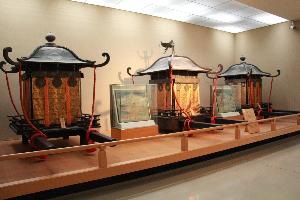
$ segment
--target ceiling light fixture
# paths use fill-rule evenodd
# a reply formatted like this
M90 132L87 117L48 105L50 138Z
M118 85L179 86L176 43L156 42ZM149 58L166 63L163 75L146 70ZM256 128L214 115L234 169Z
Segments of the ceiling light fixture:
M285 19L269 13L262 13L264 14L255 15L251 17L251 18L255 20L266 24L271 25L284 22L289 21Z
M154 0L70 0L72 1L95 5L113 8L133 12L169 19L212 28L228 32L235 33L275 24L287 21L286 19L277 16L251 7L234 0L160 0L162 1ZM296 26L292 25L290 28Z
M207 17L206 15L207 18L222 22L227 23L232 23L237 22L241 20L241 18L235 15L229 13L221 12L216 12L216 13L208 15Z
M212 27L215 29L227 32L233 33L237 33L242 32L246 30L248 29L246 29L241 27L230 25L226 26L218 26Z
M208 7L203 5L192 2L185 3L183 0L183 3L178 4L174 5L171 6L171 8L176 10L191 14L199 16L203 16L207 14L212 9Z

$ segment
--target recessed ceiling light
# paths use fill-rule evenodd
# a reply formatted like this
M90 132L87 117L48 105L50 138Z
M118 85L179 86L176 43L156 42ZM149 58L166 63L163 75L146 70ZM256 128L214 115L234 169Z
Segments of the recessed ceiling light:
M266 24L271 25L284 22L289 20L287 20L285 19L269 13L263 13L261 14L252 16L251 18L255 20Z
M214 27L215 29L227 32L233 33L237 33L242 32L248 30L246 29L241 27L229 25L227 26L216 26Z
M71 0L73 1L90 4L108 7L159 17L208 27L233 33L241 32L243 31L283 22L288 21L285 19L277 16L246 5L234 0Z
M190 1L204 5L211 7L215 7L219 5L225 3L223 2L227 2L231 0L187 0Z
M184 12L195 15L202 16L208 13L208 12L212 9L204 5L193 3L195 2L186 2L182 1L184 2L174 5L172 5L171 8L176 10Z
M195 25L196 24L202 26L209 27L214 28L212 27L224 25L224 23L222 22L211 19L206 18L202 18L202 20L196 21Z
M176 5L181 3L185 0L152 0L152 2L155 6L156 5L162 6L169 7L172 5Z
M193 16L193 15L175 10L165 7L153 5L146 7L143 11L143 13L148 14L150 15L159 17L168 19L184 22L190 21Z
M264 26L267 25L260 22L253 20L244 20L236 23L230 24L237 27L246 28L244 29L249 30Z
M227 23L232 23L236 22L241 21L241 18L235 15L229 13L221 12L216 12L216 13L208 15L209 16L205 16L208 18L222 22Z
M217 6L216 9L219 11L230 13L234 13L233 12L247 8L247 6L246 5L236 1L229 1L222 3L223 4Z

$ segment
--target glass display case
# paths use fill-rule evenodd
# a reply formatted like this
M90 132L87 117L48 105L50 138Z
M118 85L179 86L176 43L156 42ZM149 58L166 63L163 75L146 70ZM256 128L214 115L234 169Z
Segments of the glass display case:
M137 85L139 84L131 85L126 85L114 84L110 86L111 94L111 121L112 127L122 129L141 127L155 125L154 120L152 120L152 116L157 112L157 86L154 84Z
M216 108L217 114L223 113L238 112L241 110L241 85L225 85L221 86L217 86L216 98L217 102Z

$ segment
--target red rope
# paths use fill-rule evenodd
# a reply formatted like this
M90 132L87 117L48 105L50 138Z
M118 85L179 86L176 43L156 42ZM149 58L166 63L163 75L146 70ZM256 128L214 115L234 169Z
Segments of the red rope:
M172 89L172 93L178 107L179 107L180 111L181 112L182 112L186 115L187 119L184 121L188 120L188 130L190 130L190 126L191 118L189 114L181 107L177 97L175 93L174 85L173 76L172 66L170 63L170 82ZM186 121L184 124L184 128L186 128L186 124L185 126Z
M248 83L249 87L249 98L248 96L249 101L249 105L252 106L253 106L253 83L251 78L249 77Z
M35 134L31 136L30 141L31 145L35 148L38 149L33 143L34 139L38 136L41 136L46 138L48 137L44 134L34 125L32 123L29 119L26 111L25 111L23 99L22 84L22 73L21 75L22 67L20 63L19 70L19 81L20 97L20 101L23 114L26 121L36 132Z
M24 97L23 95L23 100L25 107L26 113L28 113L28 101L27 103L28 99L28 86L27 81L24 81L23 87L24 85L23 93Z
M247 85L249 85L247 87L248 95L247 99L248 98L247 100L249 105L251 105L251 91L250 87L251 83L250 82L250 77L247 81Z
M12 104L14 109L18 116L20 116L20 114L17 109L12 96L10 85L7 73L5 73L6 79L6 83L9 94L10 99L11 103Z
M93 86L93 92L92 107L92 111L91 118L89 124L88 129L86 133L86 138L88 142L88 143L92 143L92 141L90 139L90 132L92 131L91 127L92 129L92 125L94 118L94 108L95 102L96 86L96 68L94 65L94 71L93 75L94 73Z
M211 122L212 124L216 124L216 122L217 116L212 116L211 118Z
M216 123L216 119L217 117L215 116L215 112L217 100L216 97L217 99L217 89L218 81L218 77L217 75L215 79L213 79L214 92L213 97L212 113L211 119L211 123L214 124Z
M251 79L251 100L253 107L255 103L255 98L254 87L254 83Z
M259 82L256 82L256 92L257 102L260 106L261 102L260 88L260 86Z
M37 132L31 136L30 139L30 143L33 148L38 150L38 147L35 145L34 145L33 141L38 137L43 137L47 139L47 136L45 134L41 134L38 132Z
M96 68L94 65L94 71L93 75L94 73L93 88L93 92L92 113L90 121L87 132L86 133L86 139L88 143L88 144L92 144L95 142L90 139L90 134L92 130L93 132L92 125L94 117L94 106L95 102L96 86ZM86 152L91 153L96 151L96 148L92 148L90 149L86 149Z
M44 123L47 128L50 124L49 113L49 97L48 82L49 81L46 77L45 81L44 92Z
M168 109L167 108L167 98L166 89L166 85L164 84L162 84L163 89L164 101L163 99L164 106L164 110Z
M184 124L184 130L190 130L191 129L190 125L191 121L191 119L185 119Z
M262 109L260 104L258 102L257 104L258 108L258 112L257 117L259 119L261 119L261 115Z
M272 112L272 109L270 103L271 105L271 98L273 83L273 76L270 83L270 88L268 100L268 112Z
M71 110L71 103L70 88L68 84L68 83L67 79L63 80L65 81L65 92L66 108L66 119L67 117L66 121L68 125L70 125L72 121Z

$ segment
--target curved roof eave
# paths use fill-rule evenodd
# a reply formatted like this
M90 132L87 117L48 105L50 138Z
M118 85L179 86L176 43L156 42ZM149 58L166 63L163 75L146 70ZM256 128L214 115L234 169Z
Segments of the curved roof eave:
M47 44L38 47L33 51L29 57L23 57L18 59L20 62L25 64L28 63L47 63L66 64L72 64L86 66L90 66L94 65L95 61L85 60L84 60L80 58L71 50L65 47L47 43ZM48 49L48 50L50 55L40 52L44 49ZM61 51L63 55L55 55L55 51ZM53 49L51 50L49 50L49 49ZM37 54L41 53L40 54L40 55Z
M239 64L235 64L231 66L225 71L218 76L221 77L227 77L242 76L246 76L250 74L251 72L251 75L261 76L271 76L271 74L266 72L264 72L261 70L256 66L255 65L244 62L243 62Z
M211 71L213 69L202 67L201 67L191 59L189 57L183 56L174 56L172 61L173 69L173 70L180 71L189 71L193 72L206 73ZM149 67L144 70L137 72L139 75L143 75L150 74L161 71L164 71L169 69L169 63L171 56L166 56L158 59Z

